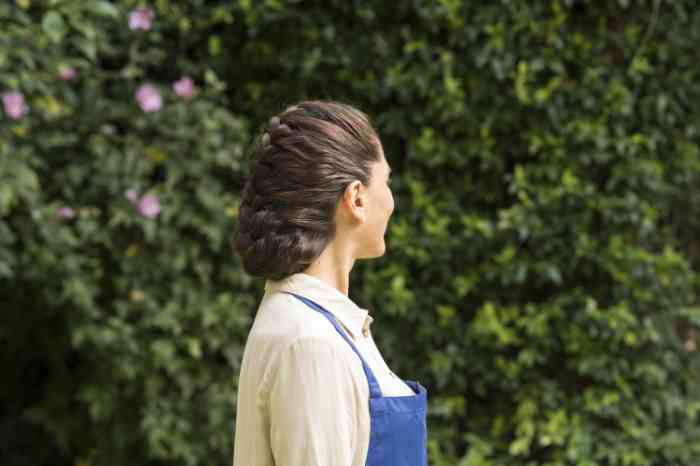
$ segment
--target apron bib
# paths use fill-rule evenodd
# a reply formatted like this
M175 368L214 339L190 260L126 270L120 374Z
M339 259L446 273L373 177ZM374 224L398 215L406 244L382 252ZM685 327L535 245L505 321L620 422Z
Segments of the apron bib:
M377 380L366 362L350 339L341 328L334 316L324 308L309 299L294 293L284 292L294 296L311 308L321 313L331 322L336 330L348 343L361 360L363 368L368 380L370 397L369 404L371 423L370 442L365 466L427 466L427 390L417 381L401 379L413 390L414 395L387 397L383 396Z

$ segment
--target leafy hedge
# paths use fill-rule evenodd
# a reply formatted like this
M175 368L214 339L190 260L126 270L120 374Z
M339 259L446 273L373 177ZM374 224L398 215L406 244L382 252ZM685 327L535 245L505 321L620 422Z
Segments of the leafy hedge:
M229 244L250 150L268 116L303 98L330 98L357 105L374 118L395 174L393 184L397 207L388 231L388 253L379 260L358 263L352 275L351 297L374 313L374 334L393 371L422 381L429 389L430 465L695 465L700 454L700 362L697 354L700 186L699 127L700 72L695 57L700 35L700 14L691 1L413 2L227 2L19 0L0 4L0 88L3 110L0 120L0 339L4 379L0 387L0 432L7 464L229 464L232 457L236 380L245 339L264 285L244 273Z

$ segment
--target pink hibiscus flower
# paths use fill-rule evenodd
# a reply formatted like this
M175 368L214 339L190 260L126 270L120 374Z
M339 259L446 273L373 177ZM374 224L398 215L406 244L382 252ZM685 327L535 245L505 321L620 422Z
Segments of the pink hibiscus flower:
M154 112L160 110L162 107L162 99L159 91L153 84L142 84L137 90L135 94L136 99L141 108L145 112Z
M132 30L147 30L151 29L153 20L155 16L154 12L151 8L147 7L140 7L133 10L129 13L129 28Z
M155 218L160 212L161 208L159 200L156 196L148 194L142 197L138 203L137 208L140 214L145 217L150 218Z
M194 91L194 84L192 79L187 76L183 76L180 80L176 81L173 85L174 92L179 96L188 99L192 98Z
M12 119L19 119L27 113L28 107L25 102L23 94L17 91L10 91L2 94L2 99L5 113Z

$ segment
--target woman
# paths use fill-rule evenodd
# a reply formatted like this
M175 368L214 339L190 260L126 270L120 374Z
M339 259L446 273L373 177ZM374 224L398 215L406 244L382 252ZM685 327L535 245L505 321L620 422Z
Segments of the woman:
M355 260L381 257L385 251L384 233L395 205L389 183L390 170L377 134L364 113L348 105L331 101L304 101L271 118L258 149L251 175L244 189L234 241L235 249L248 273L266 279L264 296L247 339L240 371L234 446L233 466L427 466L426 389L416 381L400 379L390 371L375 344L369 326L373 319L366 309L360 308L348 297L349 275Z

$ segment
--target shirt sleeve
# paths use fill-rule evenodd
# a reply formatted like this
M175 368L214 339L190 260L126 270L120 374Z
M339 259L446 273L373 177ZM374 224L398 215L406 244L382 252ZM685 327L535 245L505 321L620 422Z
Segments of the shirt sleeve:
M270 436L271 446L276 466L351 466L357 444L358 420L358 398L352 369L346 355L336 342L314 337L303 337L291 343L280 355L278 369L269 394Z

